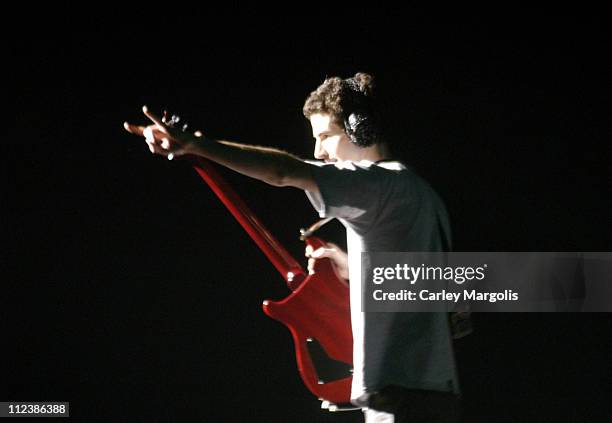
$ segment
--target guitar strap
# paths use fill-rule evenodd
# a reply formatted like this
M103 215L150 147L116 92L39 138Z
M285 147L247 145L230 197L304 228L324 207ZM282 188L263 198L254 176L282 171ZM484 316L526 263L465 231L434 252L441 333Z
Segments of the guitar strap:
M324 225L328 223L335 218L333 217L327 217L316 222L306 229L302 228L300 230L300 240L304 241L304 240L309 237Z

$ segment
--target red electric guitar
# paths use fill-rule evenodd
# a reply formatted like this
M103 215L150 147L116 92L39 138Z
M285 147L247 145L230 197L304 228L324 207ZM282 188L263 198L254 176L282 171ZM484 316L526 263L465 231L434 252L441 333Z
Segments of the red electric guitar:
M268 232L259 220L246 206L238 196L216 171L213 162L196 157L194 168L239 222L283 277L292 292L285 299L278 301L265 300L263 304L263 311L269 316L287 326L291 333L295 344L297 363L300 376L309 390L320 399L342 406L349 403L352 377L352 336L350 320L349 289L347 283L336 276L329 259L317 260L313 274L309 275L278 241ZM307 235L303 240L315 249L323 245L322 240Z

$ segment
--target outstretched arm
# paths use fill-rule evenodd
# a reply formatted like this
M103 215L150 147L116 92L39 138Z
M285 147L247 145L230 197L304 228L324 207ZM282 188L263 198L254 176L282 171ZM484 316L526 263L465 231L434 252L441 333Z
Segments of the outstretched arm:
M291 186L317 193L318 188L310 172L310 165L295 156L283 151L271 148L236 143L228 141L211 140L198 134L190 134L171 127L164 123L161 118L149 111L145 106L142 111L154 123L147 127L124 123L125 129L133 134L144 136L151 152L167 156L171 153L175 156L190 154L206 158L245 175L262 181L275 186Z

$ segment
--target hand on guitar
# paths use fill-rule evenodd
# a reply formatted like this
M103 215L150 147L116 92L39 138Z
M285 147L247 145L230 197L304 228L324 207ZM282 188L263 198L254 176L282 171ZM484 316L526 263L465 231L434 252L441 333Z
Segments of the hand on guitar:
M347 280L349 279L348 266L348 257L346 252L342 250L339 246L333 243L326 243L326 245L315 250L309 245L306 248L305 254L308 258L308 270L310 274L314 273L314 266L317 259L328 258L332 261L333 267L338 277Z
M180 122L180 117L173 115L170 119L165 112L163 117L156 116L143 105L143 112L154 124L147 126L140 126L124 122L124 127L128 132L144 137L151 153L157 154L165 156L170 160L180 155L188 154L191 152L191 148L202 134L199 130L192 134L186 132L187 124L176 125Z

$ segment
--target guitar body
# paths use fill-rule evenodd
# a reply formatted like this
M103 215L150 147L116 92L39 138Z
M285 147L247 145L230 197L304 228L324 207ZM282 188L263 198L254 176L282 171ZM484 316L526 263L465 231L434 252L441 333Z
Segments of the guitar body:
M204 159L194 158L196 170L243 227L285 280L292 293L281 301L264 301L263 310L267 315L283 324L290 330L295 344L297 363L300 376L309 390L320 399L339 405L349 404L352 378L352 335L348 284L337 276L329 259L325 258L316 261L313 274L308 275L302 267L272 235L216 171L212 163ZM316 237L307 237L306 243L316 249L325 244Z
M319 398L337 404L348 404L350 400L352 365L352 335L350 321L349 288L348 283L336 276L329 259L322 259L317 261L314 274L308 275L288 297L278 302L268 300L263 303L264 313L287 326L293 336L299 373L308 389ZM308 238L307 242L315 248L324 244L316 238ZM313 357L313 350L318 352L317 357ZM321 345L315 349L310 345ZM335 365L336 370L329 368Z

